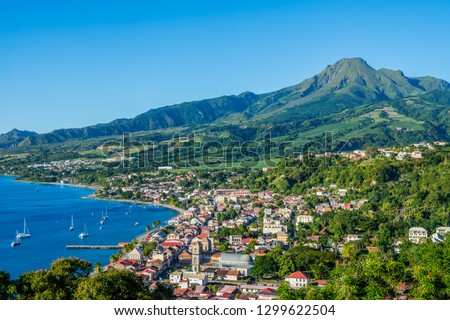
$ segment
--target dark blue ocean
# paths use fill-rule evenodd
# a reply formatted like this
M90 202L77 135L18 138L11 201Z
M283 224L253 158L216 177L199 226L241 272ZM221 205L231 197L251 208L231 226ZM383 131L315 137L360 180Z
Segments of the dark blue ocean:
M52 261L61 257L77 257L88 260L93 263L98 262L104 265L109 263L109 257L118 250L74 250L66 249L66 245L80 245L84 244L107 245L116 245L122 241L131 241L134 237L145 233L145 226L157 220L164 224L178 213L162 207L82 198L91 195L94 190L78 187L28 183L15 181L13 177L0 176L0 270L10 273L13 279L25 272L41 269L48 269ZM15 239L16 231L22 232L24 217L32 238L22 240L22 244L13 248L10 243ZM108 209L108 218L105 222L104 229L100 229L102 217L102 211ZM90 235L82 240L77 236L84 230L84 222ZM72 213L74 217L75 231L69 231ZM139 225L135 226L136 221Z

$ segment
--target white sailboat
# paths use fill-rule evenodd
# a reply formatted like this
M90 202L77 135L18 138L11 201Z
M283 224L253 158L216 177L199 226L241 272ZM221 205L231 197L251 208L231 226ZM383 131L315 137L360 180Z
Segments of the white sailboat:
M29 238L31 237L31 233L30 235L26 222L25 217L24 219L24 229L22 233L17 233L16 238L20 239Z
M86 224L84 224L84 230L83 232L79 234L79 238L83 239L84 238L89 236L89 234L87 230Z
M129 209L126 213L126 215L128 215L132 213L131 210L132 206L129 206Z
M105 220L109 218L108 215L108 208L106 208L106 212L104 216L103 217L104 221Z
M104 213L102 209L102 219L100 220L100 224L103 225L104 225L105 221L104 222L105 218Z
M73 214L71 216L71 224L69 228L70 231L73 231L74 229Z
M15 247L16 246L21 245L21 239L17 237L18 233L19 234L17 230L16 233L16 237L14 241L11 242L11 247Z

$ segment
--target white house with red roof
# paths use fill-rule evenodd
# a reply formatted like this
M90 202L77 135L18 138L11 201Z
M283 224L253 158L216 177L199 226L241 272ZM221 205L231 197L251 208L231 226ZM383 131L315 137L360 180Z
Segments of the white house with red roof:
M289 282L291 288L297 289L300 288L305 287L309 285L309 276L304 273L300 271L296 271L298 272L295 272L286 277L285 276L285 281Z

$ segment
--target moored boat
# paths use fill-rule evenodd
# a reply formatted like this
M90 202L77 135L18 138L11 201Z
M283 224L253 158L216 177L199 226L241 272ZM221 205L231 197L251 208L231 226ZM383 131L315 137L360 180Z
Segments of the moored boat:
M29 238L31 237L31 233L30 235L26 222L26 220L24 217L24 228L23 232L19 233L17 233L16 238L20 239Z
M84 238L89 236L89 234L87 230L86 224L84 224L84 231L79 234L79 238L83 239Z

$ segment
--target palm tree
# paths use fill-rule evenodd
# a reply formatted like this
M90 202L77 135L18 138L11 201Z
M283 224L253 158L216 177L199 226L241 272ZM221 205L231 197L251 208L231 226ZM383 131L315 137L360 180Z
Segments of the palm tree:
M208 284L207 287L210 293L211 292L216 292L217 290L216 286L212 284Z
M102 272L103 270L101 264L98 262L95 263L94 271L98 273Z
M121 257L121 252L118 252L118 253L111 255L110 260L111 263L114 263L118 261Z

